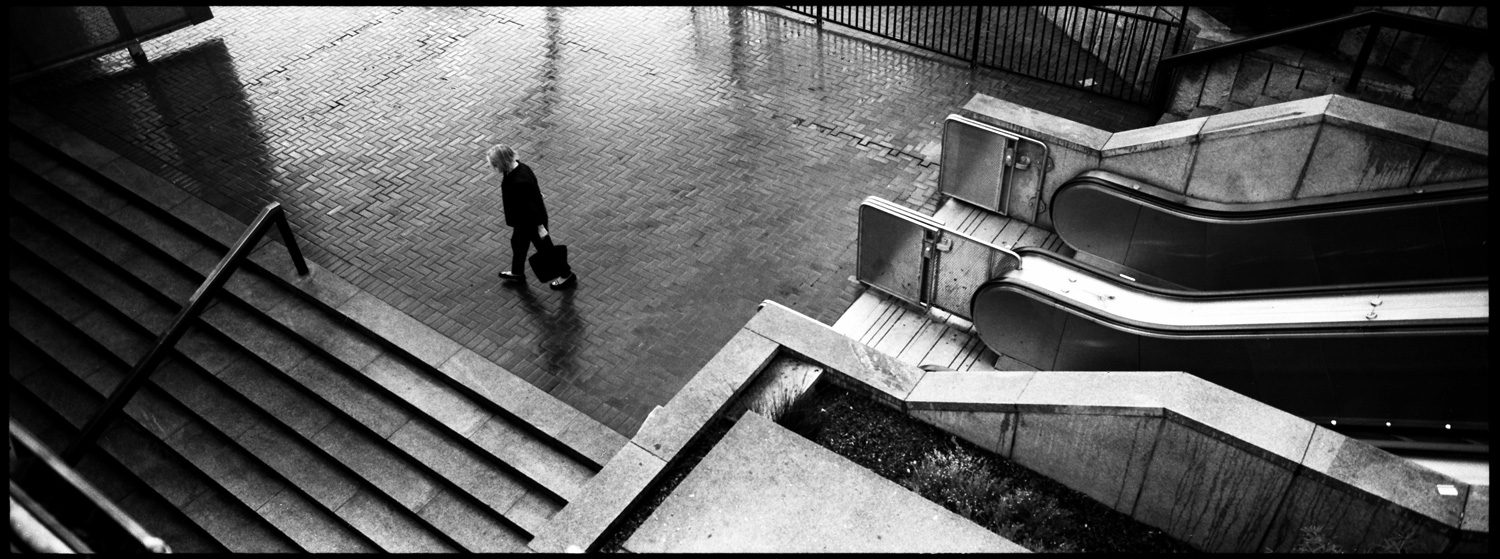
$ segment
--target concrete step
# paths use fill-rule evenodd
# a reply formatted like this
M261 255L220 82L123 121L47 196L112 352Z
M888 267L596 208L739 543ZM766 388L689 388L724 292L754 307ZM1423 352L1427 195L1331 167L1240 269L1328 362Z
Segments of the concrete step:
M1241 57L1237 67L1232 90L1229 96L1229 101L1248 105L1261 95L1265 89L1275 63L1254 57Z
M97 450L123 465L223 546L236 553L301 552L308 551L170 447L148 432L128 414L104 430L98 440ZM75 376L79 365L103 361L94 345L72 337L63 320L49 314L43 305L21 294L8 293L11 335L23 339L63 367L55 370L62 374L35 374L19 379L12 377L12 385L19 390L24 390L66 422L72 437L105 401L97 391Z
M230 281L231 292L202 316L206 329L232 339L252 340L240 346L268 367L274 368L350 417L366 423L378 439L386 438L403 453L399 460L438 468L431 476L472 494L495 512L505 514L514 527L530 533L563 504L545 484L580 484L590 472L582 465L555 455L548 456L546 446L526 441L522 433L513 434L510 445L499 445L506 439L488 438L483 441L500 452L490 452L444 427L382 385L361 385L362 373L354 365L338 363L339 359L374 364L386 357L358 357L347 352L322 354L315 349L292 349L308 345L294 334L267 322L266 317L234 294L237 281ZM177 286L176 293L188 292L202 277L188 277L193 268L166 257L165 251L146 253L126 247L110 247L106 250L120 260L143 286ZM48 211L65 226L58 234L74 236L81 245L107 244L132 233L127 228L117 233L92 224L88 218L73 216L68 208L52 207ZM492 525L482 530L472 526L452 533L480 535L471 544L487 548L522 545L522 535ZM247 286L252 280L237 285L265 306L284 311L288 306L271 302L277 288L263 283ZM399 386L424 386L428 398L447 387L408 378L392 380L389 371L384 381ZM171 232L157 227L150 234L183 253L192 240L174 237ZM472 506L472 498L446 494L440 499L448 508ZM23 189L17 194L42 205L47 195ZM500 459L507 459L539 474L529 477ZM504 433L498 420L487 423L490 433ZM190 336L179 347L190 347L199 342ZM191 254L210 254L206 249L188 254L188 260L202 259ZM203 342L205 348L236 344ZM487 515L482 511L467 511L460 516ZM340 325L326 321L320 327L326 330ZM573 479L563 478L556 472L573 473ZM156 268L176 266L176 271L161 271ZM387 359L389 368L397 368L395 361ZM447 459L456 456L466 457L461 462ZM212 266L200 262L198 269ZM352 377L356 382L341 382Z
M1350 93L1343 90L1352 66L1351 62L1290 47L1278 47L1223 58L1181 70L1167 112L1173 118L1162 117L1158 124L1216 113L1203 111L1204 107L1216 108L1220 112L1267 105L1329 94L1337 94L1383 103L1399 103L1412 97L1414 89L1406 80L1380 67L1367 67L1359 92Z
M530 454L545 459L550 453L577 463L577 468L561 462L553 471L527 471L527 475L547 485L548 489L566 500L624 444L625 438L508 373L464 376L449 369L439 371L414 353L426 348L401 347L400 341L372 332L368 325L356 323L345 310L335 309L285 280L291 267L285 252L266 242L253 254L269 256L263 259L253 257L243 266L248 273L236 274L227 286L231 293L244 293L243 286L266 296L245 298L290 331L320 345L344 345L350 343L349 336L336 336L328 340L327 322L342 323L336 330L359 334L353 343L370 345L414 369L439 392L460 392L459 401L444 401L432 415L442 418L454 408L477 408L473 413L487 418L508 440L512 433L524 433L537 444ZM161 194L144 194L118 184L89 185L99 179L86 170L71 173L46 158L34 163L35 155L29 154L22 161L68 179L49 181L121 224L140 231L174 258L188 263L198 274L205 274L243 230L243 224L225 225L226 219L213 220L194 210L168 212L149 202ZM404 316L377 317L387 329L399 336L407 326L421 327L412 318ZM304 307L281 306L291 317L270 312L287 298L303 298L311 312L293 312ZM36 151L13 140L12 153ZM519 456L512 463L520 467L528 456ZM456 345L449 339L424 341ZM148 218L154 213L170 226ZM280 286L279 292L261 283ZM430 390L418 395L431 398ZM512 452L502 446L492 450ZM358 368L367 362L350 363ZM130 204L138 205L139 211L132 210ZM369 357L365 351L355 357Z
M487 407L486 411L579 462L587 471L597 471L625 444L626 438L546 393L333 275L328 273L299 277L293 271L285 252L268 240L243 266L321 310L321 317L348 325L332 329L322 328L317 314L303 313L291 318L312 320L316 323L298 333L319 344L332 331L335 346L350 342L343 332L358 331L362 337L414 364L427 377L458 390ZM85 181L57 181L57 186L87 200L95 200L102 192L117 191L113 199L100 200L119 205L121 196L138 201L143 211L158 213L190 235L219 249L212 262L201 259L191 262L206 271L243 231L244 225L163 180L123 160L111 160L113 153L67 129L49 128L28 118L14 125L10 151L12 160L43 173L57 172L64 149L91 163L77 167L107 184L104 190ZM38 130L49 139L42 143L24 130ZM578 484L557 488L565 498ZM237 274L230 284L233 288L243 274ZM308 326L285 321L288 327Z
M73 469L151 534L170 542L174 553L225 553L229 550L195 522L180 511L160 493L106 453L96 451L85 454ZM8 408L12 420L18 422L56 454L69 444L77 431L52 409L43 403L22 384L21 380L33 374L48 376L63 375L58 365L12 332L8 332L8 354L12 373L7 390Z
M327 509L340 512L340 517L385 549L396 551L449 551L454 543L437 534L450 532L477 533L486 516L441 517L449 521L436 529L416 516L413 494L438 499L430 490L434 482L402 471L402 464L367 448L377 444L359 437L359 433L328 424L316 443L263 409L294 410L296 403L309 406L295 415L302 417L321 415L326 422L328 414L307 413L318 408L318 402L307 399L248 402L226 382L201 369L201 363L179 358L166 364L153 377L154 385L177 405L184 407ZM128 309L151 305L139 300L143 295L109 287L129 283L103 269L88 269L87 259L77 259L71 270L52 270L51 286L68 285L78 278L76 299L96 297L95 306L109 306L138 339L149 344L155 333L138 323L130 323ZM252 385L253 394L265 397L273 394L277 382L253 365L232 369L236 381ZM368 503L385 525L375 525L359 508L343 506L349 502ZM31 267L27 259L47 257L24 254L17 257L22 267ZM66 252L65 243L50 243L54 252ZM384 470L379 472L353 471L362 465ZM494 551L493 545L469 551ZM407 492L403 495L391 495L392 490ZM367 480L372 479L383 483L378 487ZM423 497L416 504L427 504Z
M308 480L290 478L234 438L238 434L256 432L257 423L244 408L222 401L229 408L219 413L220 422L205 418L157 386L148 384L134 396L124 412L143 426L154 436L297 542L299 546L313 552L373 552L382 550L368 533L360 533L356 523L336 512L337 507L317 498ZM143 355L154 337L131 328L129 322L108 309L99 309L64 327L65 336L78 345L97 344L102 358L110 362L83 380L101 400L123 379L133 362ZM27 279L40 277L23 257L12 259L11 287L18 294L32 297L45 308L59 296L87 300L89 294L60 280L45 286ZM167 362L162 368L183 367L180 362Z
M310 391L306 390L259 357L250 355L228 339L204 340L218 333L214 326L225 318L204 318L205 327L187 334L178 347L193 367L164 367L154 378L157 384L203 406L220 408L221 421L233 424L237 442L254 449L286 477L295 479L316 471L339 479L309 479L312 494L336 501L324 504L334 508L349 498L347 489L356 487L369 502L383 504L395 525L418 531L416 536L388 528L367 533L374 540L401 549L422 541L427 523L455 539L469 552L503 552L524 549L524 533L470 495ZM65 230L89 230L89 223L78 223L65 212L55 212L53 218L62 229L53 230L55 239L46 246L57 247L58 272L104 298L124 316L138 316L152 304L144 293L133 296L113 286L130 285L149 291L148 283L123 271L115 272L92 260L104 260L101 254L73 255ZM240 323L252 310L232 298L215 304L214 312L239 315ZM167 266L146 253L126 257L134 268L150 270ZM144 336L159 332L165 326L150 326L142 319L138 325ZM276 344L284 355L299 341L282 339ZM173 271L157 271L146 274L161 282ZM251 429L247 418L257 418L263 426ZM165 295L156 292L158 304L171 304ZM47 229L47 225L29 222L30 230ZM158 312L169 320L176 307ZM221 410L226 404L237 409L232 414ZM205 398L206 393L218 394L218 399ZM88 250L81 242L75 249Z
M466 546L523 544L606 461L622 438L569 409L561 415L523 390L504 390L498 399L521 403L520 409L496 409L495 403L474 396L474 390L495 391L469 378L455 384L417 359L326 305L288 288L288 282L252 261L237 273L221 302L204 314L201 325L178 345L190 356L201 345L200 367L207 368L238 350L250 355L242 360L264 366L263 376L234 387L250 398L271 379L283 379L277 394L298 394L325 402L353 425L386 440L386 447L359 444L367 456L396 456L398 461L423 465L445 492L425 511L455 539L472 538ZM207 229L176 231L186 220L203 229L203 219L190 213L178 221L164 220L139 194L106 183L86 169L71 169L75 162L36 156L46 150L11 136L13 166L46 174L33 191L52 189L52 194L28 194L36 212L50 217L72 204L73 239L94 255L58 255L58 269L66 269L72 259L95 258L115 263L126 279L95 287L104 292L115 288L115 283L137 283L146 296L115 300L116 309L150 332L159 331L224 252L210 241L238 236L237 227L207 225ZM465 529L458 518L504 514L507 531ZM79 312L77 301L58 300L62 313ZM289 406L284 401L266 400L267 410ZM150 311L149 298L166 305ZM297 431L293 421L284 425L284 433ZM137 247L124 239L150 239ZM29 234L12 228L12 237ZM117 357L132 357L125 347ZM543 413L527 420L523 413Z

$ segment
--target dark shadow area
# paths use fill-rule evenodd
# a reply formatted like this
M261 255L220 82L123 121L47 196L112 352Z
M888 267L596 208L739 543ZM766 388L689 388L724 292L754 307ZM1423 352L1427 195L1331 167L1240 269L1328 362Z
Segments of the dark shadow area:
M274 174L273 161L231 54L222 39L211 39L140 66L116 72L101 72L95 64L81 63L62 67L16 85L12 91L19 98L55 118L81 130L112 130L114 134L94 134L95 140L155 172L238 219L248 223L265 204L282 199L278 184L266 179ZM295 224L297 211L291 212Z

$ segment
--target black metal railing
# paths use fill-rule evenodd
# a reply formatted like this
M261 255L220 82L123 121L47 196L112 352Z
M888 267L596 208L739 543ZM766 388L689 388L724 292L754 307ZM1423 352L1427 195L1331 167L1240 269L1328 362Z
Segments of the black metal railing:
M121 412L130 399L149 378L152 373L168 356L170 351L195 319L221 290L231 275L256 247L272 225L276 226L299 274L306 276L309 270L293 235L284 211L279 203L272 202L263 209L187 302L145 356L139 360L127 377L112 392L103 408L90 419L77 437L61 454L62 460L69 465L75 464L103 431Z
M170 552L170 547L158 537L152 535L100 491L65 464L32 434L12 418L9 427L11 450L12 550L27 553L157 553Z
M1378 9L1373 9L1293 27L1284 30L1166 57L1160 60L1152 87L1152 98L1154 106L1164 110L1170 102L1170 91L1180 72L1189 66L1211 63L1226 57L1239 55L1263 48L1282 45L1302 39L1326 36L1359 28L1368 29L1362 45L1352 64L1344 89L1348 92L1356 92L1369 64L1371 54L1382 30L1388 29L1415 33L1452 42L1461 47L1484 50L1488 43L1488 30Z
M782 6L782 8L815 18L817 27L829 22L969 62L973 66L999 69L1134 102L1148 102L1159 59L1179 52L1185 40L1187 8L1177 8L1175 13L1159 7L1131 7L1144 13L1097 7L1075 6Z

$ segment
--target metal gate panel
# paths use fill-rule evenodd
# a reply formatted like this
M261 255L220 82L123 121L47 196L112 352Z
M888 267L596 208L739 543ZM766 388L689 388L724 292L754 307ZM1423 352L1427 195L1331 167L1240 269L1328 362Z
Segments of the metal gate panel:
M1047 147L1039 141L956 115L949 115L944 126L938 189L944 194L1005 215L1010 215L1013 207L1024 210L1033 206L1035 194L1040 192L1047 159Z
M940 225L923 215L879 198L869 197L860 205L858 227L856 279L874 288L917 305L925 305L927 284L923 281L928 268L926 245L936 237Z
M932 266L932 305L966 319L971 319L969 306L975 290L979 285L1018 267L1020 262L1019 255L1006 249L957 232L944 230L934 245L934 254Z

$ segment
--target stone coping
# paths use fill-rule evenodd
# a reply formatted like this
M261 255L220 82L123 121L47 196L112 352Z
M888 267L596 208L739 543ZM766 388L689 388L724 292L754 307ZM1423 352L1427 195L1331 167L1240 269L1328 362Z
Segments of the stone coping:
M1488 158L1488 135L1486 131L1434 119L1335 94L1325 95L1113 133L980 93L963 105L966 115L1001 128L1086 152L1095 152L1106 157L1164 148L1219 137L1229 137L1323 123L1335 124L1420 145L1428 144L1454 152Z
M590 550L711 420L725 415L775 357L789 354L826 370L828 381L859 391L904 412L980 412L1156 418L1172 422L1298 471L1311 471L1388 503L1456 528L1487 535L1487 485L1473 487L1180 371L1066 372L1010 371L923 371L837 333L832 328L774 302L767 300L744 326L667 405L654 411L631 441L580 492L580 497L559 511L530 544L534 551L553 552ZM1458 489L1458 500L1428 490L1436 484Z
M278 235L272 235L246 259L248 264L259 268L288 288L304 293L308 299L384 340L395 349L445 375L469 391L486 399L583 456L600 468L624 445L626 438L501 367L309 260L309 275L298 276ZM227 248L235 243L246 225L171 183L12 97L9 109L10 122L112 180L135 195L169 213Z

